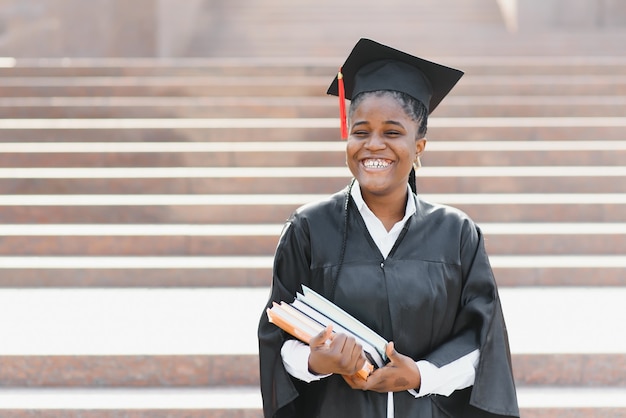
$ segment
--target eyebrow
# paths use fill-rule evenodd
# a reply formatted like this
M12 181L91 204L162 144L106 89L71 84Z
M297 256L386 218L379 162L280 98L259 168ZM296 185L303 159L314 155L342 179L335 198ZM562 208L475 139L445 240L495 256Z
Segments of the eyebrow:
M402 123L392 120L391 120L384 121L384 124L389 124L398 126L402 128L404 128L404 126ZM358 121L360 122L355 122L352 126L354 127L362 125L369 125L369 122L365 121Z

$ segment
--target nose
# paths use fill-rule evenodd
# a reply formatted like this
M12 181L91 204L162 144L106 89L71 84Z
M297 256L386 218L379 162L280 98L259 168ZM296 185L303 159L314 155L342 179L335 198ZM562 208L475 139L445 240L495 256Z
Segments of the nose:
M385 138L378 134L374 133L375 134L370 135L365 145L366 148L371 150L375 150L384 149L386 146Z

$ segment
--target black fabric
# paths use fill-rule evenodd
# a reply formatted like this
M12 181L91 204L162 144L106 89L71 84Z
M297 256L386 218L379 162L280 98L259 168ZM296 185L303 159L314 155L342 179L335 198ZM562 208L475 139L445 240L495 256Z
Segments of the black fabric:
M506 331L496 287L479 228L462 212L445 206L431 204L416 197L417 212L408 220L393 249L385 260L369 234L356 206L350 201L344 262L336 284L335 302L388 340L394 341L397 351L416 360L425 359L438 366L446 365L480 347L481 357L473 388L457 391L449 397L431 396L416 399L406 391L394 393L395 417L478 417L519 416L513 379ZM280 354L282 344L288 336L268 321L264 312L259 323L259 343L261 387L265 417L386 418L387 394L351 389L340 376L333 376L308 384L291 377L284 368ZM348 195L345 190L324 201L306 205L294 213L286 224L276 251L272 286L268 306L274 301L292 301L303 284L326 296L330 289L337 268L342 242L345 199Z
M350 100L358 94L364 92L383 90L390 90L403 92L422 102L431 113L450 91L463 75L462 71L420 58L368 39L363 38L358 41L341 68L344 84L345 98ZM328 89L327 94L338 96L338 78L336 77Z

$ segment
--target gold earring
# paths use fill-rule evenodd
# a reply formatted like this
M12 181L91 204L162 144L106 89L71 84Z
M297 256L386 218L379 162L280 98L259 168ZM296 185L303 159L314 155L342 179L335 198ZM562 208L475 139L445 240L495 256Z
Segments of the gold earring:
M419 155L417 155L415 160L413 164L414 170L417 171L422 166L421 161Z

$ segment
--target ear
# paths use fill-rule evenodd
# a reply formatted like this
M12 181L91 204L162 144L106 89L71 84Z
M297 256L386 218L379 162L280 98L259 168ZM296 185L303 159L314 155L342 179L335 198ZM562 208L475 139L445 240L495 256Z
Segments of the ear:
M423 153L427 143L427 138L423 137L425 138L423 138L416 140L416 155L419 156Z

